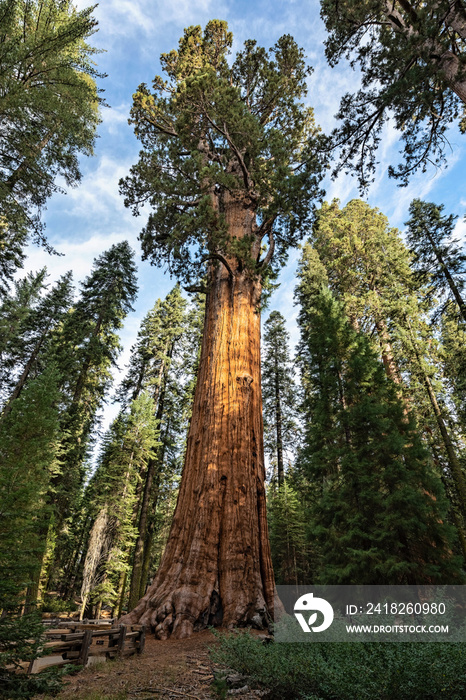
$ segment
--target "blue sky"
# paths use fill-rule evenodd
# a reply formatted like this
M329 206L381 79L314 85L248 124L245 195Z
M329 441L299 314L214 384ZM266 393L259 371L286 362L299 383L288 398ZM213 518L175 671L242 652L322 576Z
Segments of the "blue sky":
M166 295L176 282L160 270L141 260L138 234L144 223L144 217L133 218L118 193L118 181L137 160L139 146L127 121L134 91L141 82L151 83L154 75L160 73L159 55L176 47L185 27L194 24L204 25L211 18L226 19L234 36L234 51L240 48L245 39L253 38L268 49L284 33L290 33L303 48L314 71L309 81L308 101L314 108L317 123L326 131L332 128L341 96L357 87L358 75L343 62L333 70L326 65L323 45L325 30L319 15L321 5L315 0L277 0L273 3L238 0L171 0L102 0L95 10L100 30L92 37L91 44L106 51L96 57L99 70L109 75L101 84L110 108L103 111L94 157L82 159L83 180L78 187L52 197L43 216L49 241L64 256L51 258L45 251L31 246L24 270L36 270L46 265L52 282L67 270L72 269L76 282L88 275L94 258L116 242L127 239L135 250L139 271L139 294L134 313L128 316L121 336L125 349L118 363L123 367L129 356L129 349L136 337L140 321L158 298ZM391 224L402 229L411 200L416 196L445 205L447 213L459 214L458 232L463 238L466 228L462 220L466 209L466 195L463 190L466 137L461 136L457 127L453 127L449 135L452 151L448 159L449 168L438 172L433 169L425 174L414 177L408 188L400 189L385 176L389 162L396 164L399 146L395 129L388 127L379 153L380 163L375 183L365 199L388 216ZM292 251L288 264L281 274L281 285L271 298L270 309L279 309L288 321L292 342L297 342L296 310L293 306L294 275L299 252ZM342 203L359 196L356 183L350 176L344 176L333 182L326 181L326 199L339 198ZM115 414L117 406L105 408L105 426ZM88 7L88 0L75 0L79 8Z

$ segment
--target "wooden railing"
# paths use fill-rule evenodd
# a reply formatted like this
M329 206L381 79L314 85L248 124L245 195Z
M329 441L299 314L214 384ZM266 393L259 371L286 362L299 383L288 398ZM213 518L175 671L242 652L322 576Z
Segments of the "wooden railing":
M27 673L37 673L48 667L69 664L73 664L85 666L98 661L105 661L110 658L130 656L135 653L142 653L145 642L145 626L137 625L128 626L122 625L115 626L107 624L91 623L62 623L55 628L46 630L45 635L47 640L43 645L43 650L49 650L50 654L31 661Z

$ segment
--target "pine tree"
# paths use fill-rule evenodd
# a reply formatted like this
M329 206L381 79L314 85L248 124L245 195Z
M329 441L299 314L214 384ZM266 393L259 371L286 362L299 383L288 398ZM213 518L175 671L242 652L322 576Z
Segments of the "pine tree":
M273 311L264 324L264 347L262 363L262 384L264 427L264 443L265 451L276 466L278 483L279 487L283 484L285 471L285 457L289 460L296 443L297 424L296 419L296 387L294 381L292 364L288 347L289 335L285 327L285 318L277 311Z
M97 22L92 15L94 6L78 11L70 0L0 0L0 118L2 125L0 142L0 290L10 280L16 267L21 267L24 256L23 247L31 230L36 240L45 243L39 212L52 193L61 189L56 181L58 176L63 177L67 185L75 185L81 177L78 160L80 154L91 155L99 120L99 105L102 101L96 83L99 74L92 59L96 52L86 41L96 30Z
M319 138L310 110L298 102L305 95L307 70L302 53L290 36L283 36L268 53L249 40L230 66L226 59L233 40L225 22L211 20L203 33L200 27L187 28L177 50L160 57L167 78L155 77L152 93L144 84L135 93L131 117L144 149L130 176L120 184L127 203L137 214L144 201L152 208L141 238L145 257L166 266L190 285L205 277L207 294L203 341L182 481L169 540L155 580L141 602L125 620L151 622L158 636L184 636L218 618L220 598L223 623L263 626L273 603L273 577L266 520L260 378L260 320L257 311L273 257L277 268L289 246L295 244L311 214L310 203L317 193L322 170L314 149ZM269 249L262 258L262 243L268 239Z
M61 471L54 478L49 499L53 509L54 527L58 537L55 558L51 565L49 577L51 585L58 578L62 579L61 585L66 589L69 583L63 580L62 567L67 565L74 543L74 535L68 525L77 516L79 520L80 497L85 478L86 460L93 428L96 422L97 413L112 382L111 367L115 364L120 348L118 332L126 315L130 310L137 291L133 251L125 241L114 245L95 260L92 271L82 284L80 295L74 307L66 316L55 334L51 350L51 356L59 369L63 399L60 420L61 436Z
M72 282L72 273L68 272L61 278L51 290L38 299L20 325L19 332L14 339L14 351L9 359L9 376L3 388L11 387L0 420L4 419L11 410L13 403L19 396L30 376L36 376L44 370L50 358L51 346L53 342L53 332L63 320L71 305L73 291Z
M81 591L83 614L89 595L94 603L116 603L119 574L129 569L129 555L137 535L135 520L140 480L149 462L155 455L158 432L151 397L143 391L131 404L128 413L121 413L114 422L104 442L97 470L89 487L91 502L89 506L96 514L90 533Z
M336 584L393 584L450 583L461 580L459 564L451 552L452 530L444 521L445 507L440 482L433 472L429 456L419 437L414 419L400 399L396 384L388 378L368 339L349 322L342 307L327 288L314 286L315 273L308 268L313 258L306 247L300 265L297 299L301 305L299 320L302 335L301 345L307 349L303 362L305 372L307 427L300 465L308 480L312 503L310 515L313 533L320 550L318 582Z
M359 328L377 339L382 360L388 377L399 386L399 395L404 397L406 411L411 406L424 406L427 397L434 422L432 427L439 435L442 445L440 449L445 452L462 513L466 514L466 483L450 429L447 404L440 405L438 397L441 385L435 348L436 342L431 329L422 317L420 299L425 303L425 297L414 279L410 264L410 255L397 230L390 228L385 216L360 200L352 200L341 210L337 201L322 206L313 229L313 241L328 271L329 285L344 305L345 310L355 328Z
M307 538L308 518L305 501L287 480L279 487L269 489L267 507L272 557L276 585L304 585L309 583L312 562L311 549Z
M452 318L447 315L442 320L441 328L443 351L444 349L443 366L444 373L451 388L451 395L454 403L459 425L461 426L463 438L466 432L466 325L457 319Z
M111 383L111 370L121 349L117 332L122 327L125 316L132 309L131 305L137 293L134 258L134 254L126 241L114 245L95 260L92 271L82 284L80 296L71 313L67 315L55 347L55 357L63 378L63 390L67 398L66 409L62 419L62 430L66 435L63 451L65 493L78 488L84 480L83 465L88 441L97 411ZM60 507L62 517L66 506L67 496Z
M338 117L342 123L333 135L335 145L341 147L340 167L354 168L362 187L367 187L375 170L377 150L382 137L382 126L392 117L404 143L404 163L389 169L389 174L406 184L411 174L420 168L424 172L429 163L439 164L444 162L445 132L451 123L458 120L466 102L466 80L464 74L464 40L466 36L466 10L462 2L419 2L415 0L375 1L371 0L321 0L321 14L329 34L326 43L326 58L332 67L345 55L353 66L358 65L362 72L362 88L355 94L346 93L341 102ZM464 115L459 126L465 131Z
M44 268L38 272L28 274L25 278L15 281L13 291L5 295L0 306L0 400L3 405L8 398L11 386L11 376L16 371L23 348L23 334L43 289L47 270Z
M25 590L32 582L40 566L43 545L41 532L50 515L47 506L47 496L52 479L59 469L59 405L58 378L56 369L50 366L38 377L29 383L14 404L10 413L0 425L0 568L2 572L2 580L0 586L0 607L6 612L23 602Z
M452 215L447 216L442 214L444 207L416 199L411 202L409 211L410 219L406 222L407 230L407 242L414 256L413 265L417 277L422 284L429 286L429 297L447 298L437 313L443 313L453 305L457 305L457 310L465 323L466 321L466 303L462 295L465 283L466 267L466 257L457 245L459 241L451 239L457 217Z

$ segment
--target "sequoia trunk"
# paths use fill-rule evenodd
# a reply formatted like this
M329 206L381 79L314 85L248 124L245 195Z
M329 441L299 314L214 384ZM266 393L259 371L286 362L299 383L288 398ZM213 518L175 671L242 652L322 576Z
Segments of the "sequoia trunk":
M189 636L195 630L211 625L265 627L272 613L274 585L266 518L265 480L260 365L260 280L240 266L235 259L215 263L211 269L200 364L188 437L184 470L176 509L166 549L153 583L133 611L123 618L123 622L152 624L158 638ZM254 217L245 207L231 203L227 215L230 236L241 238L253 231Z

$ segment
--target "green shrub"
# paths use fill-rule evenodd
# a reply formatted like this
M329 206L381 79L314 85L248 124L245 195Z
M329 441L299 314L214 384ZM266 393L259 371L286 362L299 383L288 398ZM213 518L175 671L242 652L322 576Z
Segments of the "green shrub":
M32 614L21 617L10 616L0 619L0 699L5 700L28 699L38 693L46 692L53 695L61 689L60 676L64 673L63 669L54 668L45 670L41 673L29 676L15 672L20 668L20 662L30 661L40 655L40 647L43 641L44 628L38 615Z
M442 643L274 643L265 645L248 633L236 633L220 637L220 645L211 652L213 660L249 677L251 685L269 689L268 698L280 700L364 700L437 700L442 697L451 700L463 700L466 696L466 645Z
M63 600L49 594L45 594L41 607L42 612L53 613L60 613L65 612L74 613L77 609L77 605L73 601L67 600Z

